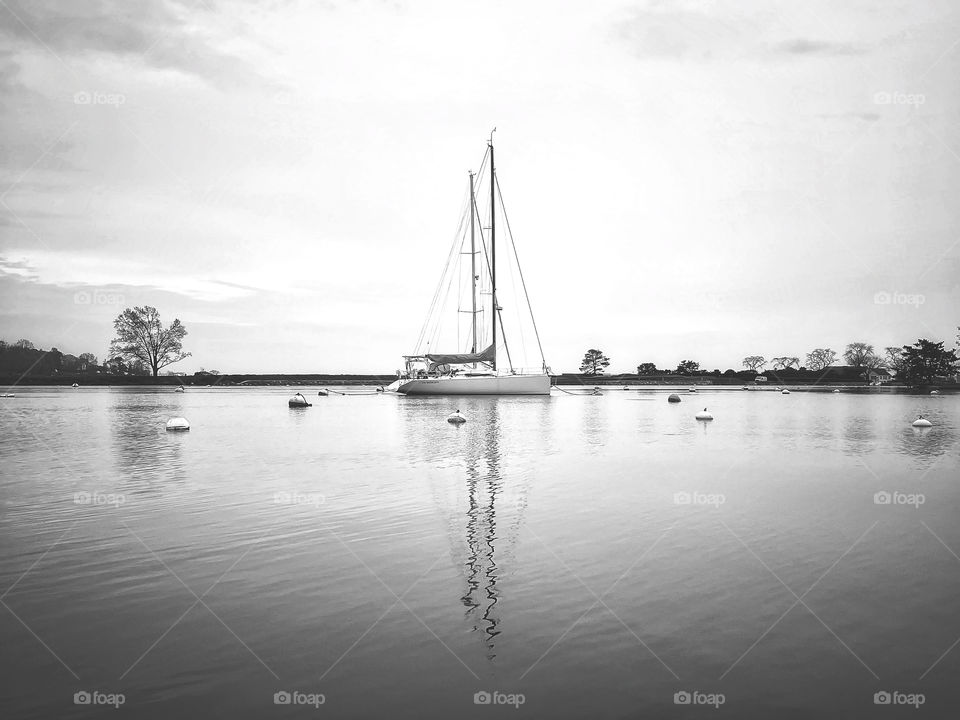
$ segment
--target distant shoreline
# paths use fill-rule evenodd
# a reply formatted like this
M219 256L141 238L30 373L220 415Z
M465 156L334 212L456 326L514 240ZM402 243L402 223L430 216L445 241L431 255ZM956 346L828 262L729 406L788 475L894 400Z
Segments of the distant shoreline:
M178 387L258 387L309 386L386 386L396 380L396 374L324 374L290 373L286 374L238 374L171 376L111 376L78 374L72 375L19 377L14 375L0 376L0 386L9 388L19 386L71 386L75 383L82 387L139 386ZM792 377L782 378L770 377L767 382L758 383L751 379L735 377L663 375L659 376L640 376L632 374L593 376L567 373L553 376L553 384L567 386L616 388L663 387L685 386L706 388L713 387L748 387L752 389L772 389L776 387L817 387L863 389L886 388L902 390L923 389L904 383L890 382L875 386L848 377L828 380L818 377ZM960 390L960 383L943 383L923 387L954 390Z
M39 386L70 386L74 383L82 387L131 386L135 385L144 386L188 387L223 386L228 387L306 385L357 385L386 386L396 379L396 375L306 374L291 373L287 374L237 374L169 376L103 375L77 374L53 376L29 376L21 378L14 376L0 376L0 386L30 385Z

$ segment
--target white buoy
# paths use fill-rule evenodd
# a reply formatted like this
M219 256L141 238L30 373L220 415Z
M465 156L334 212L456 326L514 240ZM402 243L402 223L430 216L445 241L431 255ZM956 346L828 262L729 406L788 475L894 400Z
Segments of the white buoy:
M454 413L447 417L447 422L453 424L461 424L467 421L465 417L460 413L458 408Z
M168 420L166 424L166 431L188 431L190 428L189 422L184 417L175 417Z
M937 390L933 390L928 394L934 395L938 395L941 393Z
M297 393L297 394L290 398L288 402L288 407L310 407L312 406L301 393Z
M918 417L912 424L913 427L932 427L932 423L921 415L918 415Z
M781 390L781 394L791 394L790 390L786 389Z
M677 403L681 402L681 397L677 394L673 393L668 396L668 402L671 403Z
M714 419L712 414L707 411L707 408L704 408L703 411L699 412L695 416L697 420L710 421Z
M838 389L833 389L832 392L835 393L840 393L840 390Z

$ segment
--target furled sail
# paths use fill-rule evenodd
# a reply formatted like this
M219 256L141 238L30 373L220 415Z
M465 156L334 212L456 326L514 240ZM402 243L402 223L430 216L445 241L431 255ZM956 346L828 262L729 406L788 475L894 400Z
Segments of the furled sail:
M495 358L495 348L492 343L489 347L478 353L446 354L427 354L426 357L433 365L468 364L482 362L492 362Z

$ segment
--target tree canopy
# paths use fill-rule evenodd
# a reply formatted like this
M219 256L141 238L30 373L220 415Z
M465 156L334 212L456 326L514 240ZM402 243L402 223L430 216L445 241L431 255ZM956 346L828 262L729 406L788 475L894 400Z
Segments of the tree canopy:
M772 366L774 370L782 370L794 367L799 368L799 358L789 356L775 357L771 360Z
M837 358L837 353L829 348L816 348L806 355L806 367L814 371L821 371L834 364Z
M858 342L848 344L844 354L844 358L848 365L859 368L875 366L875 358L874 347L868 343Z
M744 367L754 372L760 371L766 363L766 360L763 356L756 355L752 356L748 356L743 359L742 364Z
M110 355L114 358L120 358L133 366L138 360L151 370L154 377L158 375L159 369L189 357L190 353L182 351L182 342L188 330L176 318L169 326L164 326L155 307L145 306L125 309L114 321L116 336L110 343Z
M904 358L903 348L896 346L887 346L885 350L884 360L888 368L898 373L904 372L906 368L906 362Z
M580 372L587 375L596 375L603 374L605 368L609 366L610 362L609 358L599 349L589 349L585 354L580 366Z
M913 346L903 346L902 358L904 367L903 372L909 380L921 384L931 384L937 376L946 376L955 371L958 358L955 351L944 349L942 341L936 343L923 339L919 339Z

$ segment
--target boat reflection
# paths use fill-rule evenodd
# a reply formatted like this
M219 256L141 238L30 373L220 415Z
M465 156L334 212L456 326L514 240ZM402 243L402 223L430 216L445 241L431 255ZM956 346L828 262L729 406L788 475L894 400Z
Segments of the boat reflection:
M469 632L478 634L488 660L493 661L503 640L504 597L501 584L505 565L512 562L527 510L529 493L535 476L529 457L541 458L559 452L554 443L554 406L548 398L477 397L455 399L455 406L448 398L406 398L397 406L403 429L403 451L412 468L428 465L432 494L445 523L453 561L462 571L462 587L457 591ZM440 419L457 407L468 421L455 427L437 419L435 429L424 433L424 415Z
M495 542L497 538L497 503L503 491L500 460L500 430L497 403L493 401L487 409L484 425L473 442L469 443L466 449L467 496L466 529L467 556L465 562L466 590L460 600L466 608L466 617L473 623L472 632L482 632L488 660L496 658L495 640L499 632L500 619L497 612L499 597L497 589L498 567L495 555Z

